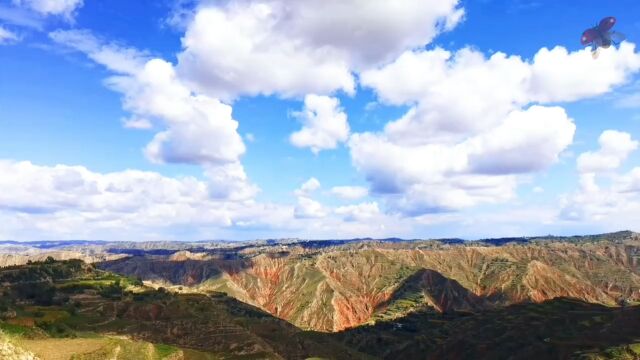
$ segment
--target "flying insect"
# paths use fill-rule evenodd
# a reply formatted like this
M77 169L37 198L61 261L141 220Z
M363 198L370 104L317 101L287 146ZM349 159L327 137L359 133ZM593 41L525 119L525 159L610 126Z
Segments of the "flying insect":
M598 57L600 48L606 49L614 45L618 45L625 40L625 36L618 32L613 31L612 29L615 25L617 21L615 17L610 16L603 19L595 26L584 31L581 38L581 42L583 46L591 46L592 52L594 59Z

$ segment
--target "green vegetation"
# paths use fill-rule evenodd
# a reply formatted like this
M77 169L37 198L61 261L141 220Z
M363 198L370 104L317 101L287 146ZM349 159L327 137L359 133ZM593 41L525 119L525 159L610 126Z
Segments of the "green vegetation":
M30 328L24 326L16 325L4 322L0 322L0 330L7 335L22 336L30 332Z
M155 349L157 356L161 359L163 359L181 350L173 346L162 344L155 344Z
M627 345L612 347L607 349L603 351L587 353L576 354L576 357L582 360L636 360L640 358L640 344L631 344Z

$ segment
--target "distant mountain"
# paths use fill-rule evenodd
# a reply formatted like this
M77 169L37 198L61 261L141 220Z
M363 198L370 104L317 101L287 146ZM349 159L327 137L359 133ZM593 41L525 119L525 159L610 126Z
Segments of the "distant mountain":
M107 241L79 240L55 240L33 241L26 241L26 242L6 240L7 241L0 241L0 246L13 245L29 247L41 249L50 249L61 248L71 246L96 246L108 244Z

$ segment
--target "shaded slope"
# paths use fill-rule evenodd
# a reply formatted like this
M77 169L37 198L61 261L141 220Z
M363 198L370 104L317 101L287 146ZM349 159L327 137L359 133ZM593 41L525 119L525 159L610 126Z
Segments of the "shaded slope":
M421 269L405 280L402 284L394 293L389 300L378 305L374 320L390 320L404 316L411 312L430 309L442 313L456 311L474 312L483 310L492 307L485 299L476 295L465 288L456 281L445 277L436 271L427 269Z
M640 307L613 308L581 302L576 300L561 298L538 304L520 304L472 315L452 313L447 314L419 311L393 321L378 323L349 330L331 335L348 346L384 359L536 359L578 359L590 353L596 354L612 347L623 346L640 342Z

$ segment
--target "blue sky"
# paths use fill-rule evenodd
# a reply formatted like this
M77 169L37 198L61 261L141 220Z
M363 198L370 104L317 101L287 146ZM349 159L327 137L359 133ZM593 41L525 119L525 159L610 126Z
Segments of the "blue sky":
M543 0L402 1L391 3L307 0L294 3L283 0L180 1L0 0L0 187L1 238L22 240L41 239L191 240L284 237L333 238L395 236L417 238L576 234L637 228L640 205L640 160L637 149L640 136L640 54L635 47L640 29L640 4L632 0L563 2ZM578 44L581 32L609 14L618 17L616 28L629 39L618 48L604 50L596 60Z

